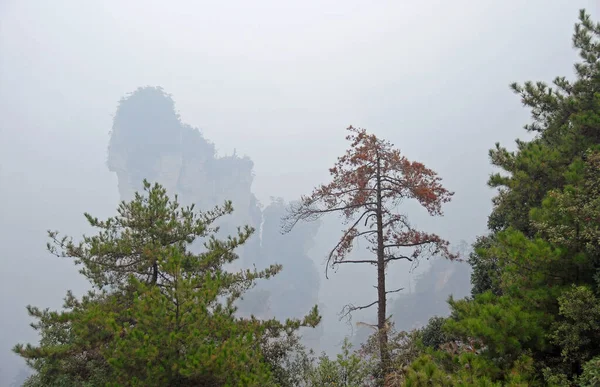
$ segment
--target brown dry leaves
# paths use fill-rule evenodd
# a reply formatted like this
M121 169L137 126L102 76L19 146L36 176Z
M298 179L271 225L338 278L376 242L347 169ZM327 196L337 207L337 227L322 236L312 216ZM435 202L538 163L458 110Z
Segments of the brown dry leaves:
M327 213L338 212L342 214L349 226L330 255L334 262L340 262L351 250L355 240L360 237L366 237L370 243L374 243L373 234L376 229L375 215L380 211L383 219L385 240L388 249L395 247L414 247L413 253L409 256L413 259L425 252L453 257L448 251L448 243L436 235L417 231L411 228L405 217L394 213L396 206L404 200L414 199L433 216L442 216L442 205L450 201L454 193L441 186L441 178L432 170L425 167L422 163L409 161L387 141L379 139L365 130L349 126L347 138L351 145L344 155L338 158L334 166L329 169L331 181L316 188L311 195L302 198L302 205L290 217L305 220L317 218ZM382 202L378 204L378 192Z

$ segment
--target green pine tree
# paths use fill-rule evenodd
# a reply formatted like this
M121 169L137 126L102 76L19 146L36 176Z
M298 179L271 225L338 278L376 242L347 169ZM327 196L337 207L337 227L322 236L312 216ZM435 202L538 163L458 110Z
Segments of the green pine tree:
M265 279L277 274L281 267L276 264L262 271L248 270L233 273L225 270L224 265L238 259L234 251L252 235L253 231L249 226L238 230L238 235L221 241L213 235L219 230L213 225L217 219L232 212L231 202L204 213L195 211L193 206L181 207L176 199L171 200L162 186L144 181L145 194L136 194L132 202L120 204L117 216L101 221L87 214L88 223L99 230L96 235L83 237L80 243L51 231L49 250L58 256L72 257L81 268L81 273L90 280L93 290L79 300L69 292L65 300L64 311L57 312L28 307L29 313L39 321L32 326L41 333L40 345L17 345L14 350L26 359L38 373L27 382L31 385L97 386L101 385L176 386L266 386L274 383L272 370L277 366L264 357L272 343L294 336L300 326L315 326L320 320L316 306L304 320L288 320L284 323L275 320L261 321L254 318L242 319L235 316L234 302L259 279ZM191 252L190 245L199 238L205 239L203 252Z
M540 82L511 85L513 89L532 112L533 122L524 128L537 135L530 141L517 140L517 151L510 152L498 144L490 153L492 164L502 169L502 173L491 175L489 186L499 189L488 224L492 234L478 240L470 260L473 267L473 297L465 300L450 300L452 315L444 324L444 330L457 339L453 341L452 351L438 351L437 355L412 366L411 375L433 375L438 368L462 381L465 367L492 382L504 385L573 385L585 371L585 380L595 377L589 372L600 353L600 327L596 321L599 308L600 238L600 35L600 24L592 22L589 15L582 10L572 38L582 60L575 65L576 79L570 82L563 77L556 78L552 87ZM479 363L463 362L468 357Z

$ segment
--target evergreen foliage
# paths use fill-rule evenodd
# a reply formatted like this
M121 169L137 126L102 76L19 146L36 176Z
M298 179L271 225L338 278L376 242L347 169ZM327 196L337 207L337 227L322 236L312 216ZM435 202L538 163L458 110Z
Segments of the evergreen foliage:
M472 299L450 300L452 312L443 328L460 339L453 341L458 350L449 354L453 362L447 363L431 356L411 365L406 380L414 380L413 385L427 385L416 376L430 375L433 379L438 369L460 380L463 372L452 367L467 354L480 363L476 368L471 362L469 369L478 371L487 381L477 381L478 385L590 385L597 376L594 367L600 354L598 282L600 266L600 129L600 24L593 23L583 9L573 35L573 44L579 51L582 61L575 65L577 79L570 81L563 77L556 78L552 88L541 82L527 82L523 85L513 84L512 88L532 111L533 122L524 128L537 135L530 141L517 140L517 151L510 152L498 144L490 153L492 163L504 171L490 176L489 185L498 189L489 223L492 234L478 240L469 261L473 267L472 284Z
M250 237L253 230L247 227L239 230L238 235L220 241L213 234L219 230L211 225L220 217L232 212L231 202L206 213L196 212L193 206L182 208L176 200L169 199L164 188L144 181L145 194L136 194L133 201L119 205L118 215L103 221L86 214L89 224L100 230L96 235L83 237L79 244L66 237L59 238L57 232L50 232L49 250L59 256L73 258L92 285L92 290L79 300L69 291L65 300L64 311L55 312L28 306L29 313L39 321L32 326L41 333L40 345L17 345L14 350L26 359L38 373L28 381L28 385L81 385L200 386L269 385L273 383L273 371L281 357L272 353L273 343L294 335L301 326L316 326L320 320L316 306L304 320L288 320L284 323L274 320L242 319L235 316L234 302L259 279L268 279L281 269L276 264L262 271L226 272L222 266L236 259L235 249ZM191 253L187 247L198 238L205 238L205 251L198 254ZM271 362L267 361L266 354L271 354Z

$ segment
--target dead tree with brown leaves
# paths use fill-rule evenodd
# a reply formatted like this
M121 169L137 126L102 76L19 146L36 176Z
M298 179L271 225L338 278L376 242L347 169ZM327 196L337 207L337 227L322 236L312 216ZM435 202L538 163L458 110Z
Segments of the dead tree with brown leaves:
M330 183L319 186L308 196L303 196L298 203L290 207L287 215L284 219L284 232L289 232L299 221L314 221L327 214L338 213L342 215L347 226L338 242L328 255L327 268L343 264L371 264L377 267L377 300L370 304L362 306L350 306L348 312L378 305L377 315L381 366L385 375L389 363L388 340L386 326L386 296L399 290L386 290L385 274L388 263L400 260L414 261L421 257L439 255L452 259L457 258L448 249L449 243L434 234L417 230L411 226L406 215L396 212L403 200L414 199L433 216L442 216L441 204L451 201L453 194L443 187L437 173L420 163L407 160L391 143L380 139L362 129L351 127L346 129L351 133L345 138L352 143L345 154L339 158L330 172L332 179ZM375 256L369 259L346 259L359 239L368 241L368 251Z

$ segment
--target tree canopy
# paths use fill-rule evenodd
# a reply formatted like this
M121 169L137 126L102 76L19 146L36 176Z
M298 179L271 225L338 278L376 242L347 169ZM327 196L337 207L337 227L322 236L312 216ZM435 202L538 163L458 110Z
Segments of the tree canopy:
M171 201L163 187L144 182L144 194L138 192L130 203L122 202L118 209L118 215L103 221L86 214L89 224L99 230L95 236L84 236L79 244L66 237L59 238L57 232L50 232L49 250L59 256L73 258L92 285L92 290L80 299L68 292L63 311L56 312L29 306L29 313L39 321L32 325L42 336L39 346L17 345L14 350L26 359L38 373L29 381L30 385L177 385L185 386L270 385L273 381L272 372L275 366L266 360L267 346L294 334L300 326L315 326L320 320L315 306L304 319L283 321L236 318L234 302L259 279L266 279L276 274L282 268L275 264L262 271L226 272L223 265L236 259L235 249L246 241L255 230L248 227L239 229L238 235L220 241L213 234L218 230L212 224L220 217L232 212L231 202L204 213L195 211L194 206L181 207L176 199ZM205 251L197 254L189 251L188 246L198 238L204 238Z
M446 373L461 378L462 369L455 367L468 359L473 384L477 377L480 385L552 385L557 386L594 385L591 369L597 364L600 354L598 303L600 272L600 205L600 135L600 27L582 9L573 37L573 44L579 51L581 61L575 64L576 80L557 77L551 87L542 82L510 85L531 110L533 121L524 128L536 136L530 141L517 140L517 151L511 152L498 144L490 152L491 162L503 171L490 176L489 185L498 189L489 223L491 234L479 238L469 260L473 267L472 284L472 298L461 300L450 299L451 315L444 324L444 329L462 349L452 354L450 363L434 356L421 359L406 376L416 384L425 367L438 367Z

